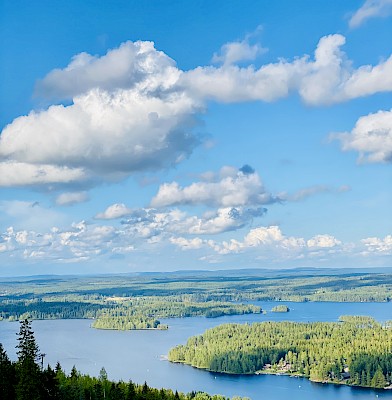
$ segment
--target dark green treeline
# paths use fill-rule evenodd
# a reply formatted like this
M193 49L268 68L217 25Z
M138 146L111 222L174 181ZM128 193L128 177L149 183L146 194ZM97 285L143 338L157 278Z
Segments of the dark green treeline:
M324 322L306 323L282 322L266 322L249 325L225 324L208 330L202 335L190 338L185 346L177 346L169 352L169 361L189 364L196 367L218 372L240 374L263 373L287 373L308 377L315 381L333 382L366 387L383 388L392 382L392 330L389 324L382 325L369 317L360 317L344 316L339 323Z

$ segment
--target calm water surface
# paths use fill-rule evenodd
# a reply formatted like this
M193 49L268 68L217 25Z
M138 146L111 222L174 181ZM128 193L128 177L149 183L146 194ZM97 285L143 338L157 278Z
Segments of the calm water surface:
M83 373L98 375L103 365L110 379L132 380L140 384L146 381L153 387L164 387L185 392L200 390L215 394L248 396L254 400L262 399L285 400L336 400L392 398L392 391L377 391L324 384L317 384L304 379L281 376L264 375L260 376L236 376L212 373L165 361L162 356L166 355L171 347L185 342L189 336L202 333L208 328L227 322L249 323L269 320L314 321L336 321L340 315L369 315L380 321L392 320L392 303L293 303L285 302L292 310L288 313L268 313L264 315L251 315L224 317L213 319L200 318L170 319L161 321L169 325L169 331L105 331L90 328L91 320L68 320L34 321L32 326L41 351L47 354L45 361L54 366L58 360L68 373L74 364ZM0 339L11 359L15 359L16 332L20 329L17 322L1 322L0 327ZM279 302L257 302L265 310L269 310Z

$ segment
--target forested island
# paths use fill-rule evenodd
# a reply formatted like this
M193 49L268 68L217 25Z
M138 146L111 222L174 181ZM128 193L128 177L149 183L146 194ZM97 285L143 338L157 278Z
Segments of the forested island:
M392 273L371 273L343 271L307 270L279 271L257 270L237 271L193 271L185 273L167 273L102 276L54 276L30 278L3 278L0 284L0 320L41 319L93 319L93 327L103 329L167 329L160 322L161 318L203 316L209 318L230 315L262 312L261 308L249 303L257 300L294 301L326 301L389 302L392 297ZM288 311L288 306L281 305L272 311Z
M342 316L339 322L298 323L294 322L266 322L250 324L226 324L207 330L204 334L190 338L185 345L178 346L170 350L168 357L170 361L187 364L210 371L233 374L260 374L265 373L288 374L310 378L312 381L327 382L374 388L390 387L392 380L392 323L382 325L370 317L354 316Z
M94 400L228 400L228 398L218 395L212 395L202 392L193 392L186 394L168 389L158 389L149 387L146 382L142 385L131 382L116 382L110 381L104 368L101 369L99 377L93 377L81 374L74 366L69 374L65 374L59 363L53 368L48 366L44 368L42 355L35 340L30 321L24 319L21 323L18 338L18 358L16 362L11 362L0 342L0 399L9 400L79 400L83 399ZM245 398L233 397L232 400L250 400Z
M289 307L286 305L276 305L278 306L274 306L271 310L273 312L280 312L285 313L290 311Z

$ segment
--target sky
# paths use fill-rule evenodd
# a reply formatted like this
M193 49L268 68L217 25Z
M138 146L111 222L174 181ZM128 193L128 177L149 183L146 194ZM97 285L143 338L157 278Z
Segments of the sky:
M39 1L2 0L0 10L0 276L48 274L76 274L252 268L293 268L297 267L356 268L392 266L392 0L350 0L330 2L309 0L153 1L133 0Z

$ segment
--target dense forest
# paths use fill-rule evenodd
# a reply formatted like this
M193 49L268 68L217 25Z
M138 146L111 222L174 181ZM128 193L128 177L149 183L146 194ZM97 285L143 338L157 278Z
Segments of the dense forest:
M292 271L235 271L223 274L219 272L193 272L178 274L117 275L111 276L19 278L4 279L0 283L0 320L37 319L55 319L86 318L95 319L94 324L95 328L112 329L139 329L166 328L159 323L160 318L201 316L210 317L249 313L260 313L261 309L247 302L259 300L302 301L389 301L392 297L392 274L380 273L371 274L351 272L336 274L324 272Z
M99 377L92 377L79 373L74 366L69 375L64 372L58 362L54 370L49 366L43 368L42 358L31 327L31 322L24 319L21 323L18 338L18 358L17 362L11 362L0 342L0 399L9 400L192 400L230 400L225 397L218 395L211 396L201 392L193 392L186 394L175 392L169 389L157 389L149 387L146 382L142 385L136 384L131 381L127 382L113 382L108 380L106 370L102 368ZM231 400L242 400L238 396Z
M158 318L203 316L211 318L227 315L255 313L260 313L262 308L249 304L239 304L213 301L201 302L190 301L186 296L167 296L163 297L151 296L128 298L112 297L110 298L96 295L88 296L69 295L68 297L58 299L52 295L46 299L38 298L28 299L10 299L0 301L0 319L14 320L29 319L56 319L89 318L95 320L92 326L99 329L119 329L123 330L134 329L167 329L167 326L161 325Z
M303 323L285 322L267 322L250 324L226 324L207 330L204 334L190 338L186 344L175 347L169 353L169 360L217 372L238 374L287 373L307 377L314 381L342 383L357 386L384 388L392 383L392 323L380 324L370 317L352 316L342 316L339 322L334 323L328 322Z

